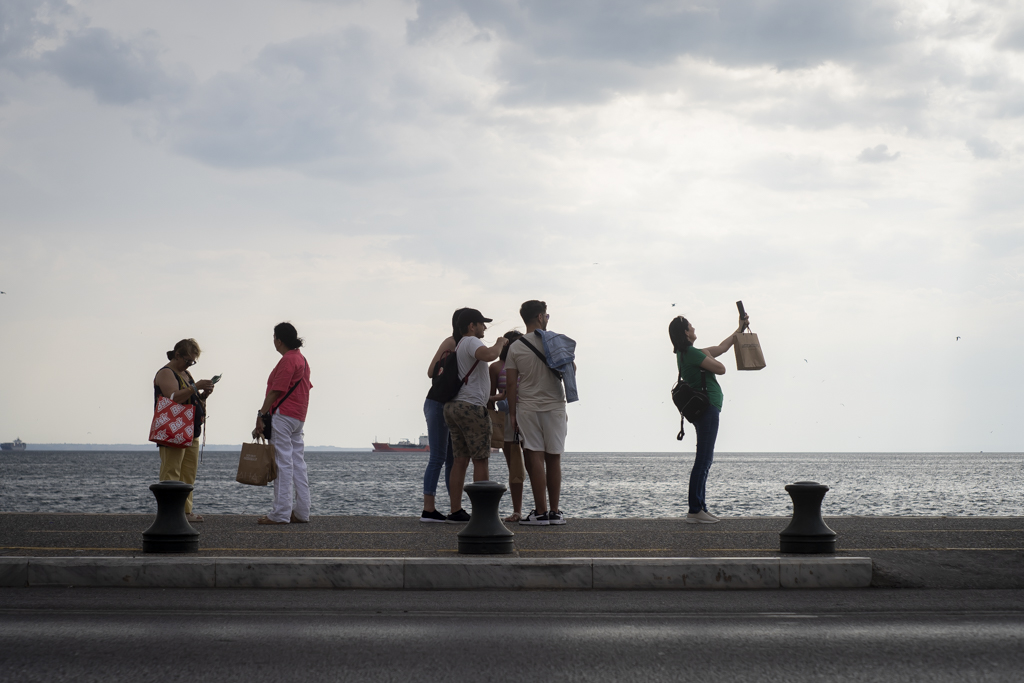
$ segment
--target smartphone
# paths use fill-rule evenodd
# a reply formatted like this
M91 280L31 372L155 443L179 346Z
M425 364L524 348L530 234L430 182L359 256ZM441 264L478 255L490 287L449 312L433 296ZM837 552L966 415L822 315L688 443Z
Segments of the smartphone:
M746 318L747 316L742 301L737 301L736 304L739 313L742 318Z
M222 376L223 375L219 374L212 377L210 381L215 384L221 379Z

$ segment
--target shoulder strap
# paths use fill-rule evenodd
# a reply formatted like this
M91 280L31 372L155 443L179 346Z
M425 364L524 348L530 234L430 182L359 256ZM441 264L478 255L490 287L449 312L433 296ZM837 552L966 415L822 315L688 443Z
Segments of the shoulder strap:
M473 372L477 366L481 362L477 358L470 370L466 375L460 382L464 385L468 385L468 381ZM454 352L456 356L456 373L458 366L458 361L457 356L458 348L461 343L461 339L459 344L458 343Z
M304 367L303 372L295 384L293 384L286 394L272 406L270 413L273 414L274 410L288 398L301 382L304 376L308 363L304 357Z
M518 341L520 341L524 344L547 365L547 361L546 356L535 347L526 339L524 334L524 336L519 337Z

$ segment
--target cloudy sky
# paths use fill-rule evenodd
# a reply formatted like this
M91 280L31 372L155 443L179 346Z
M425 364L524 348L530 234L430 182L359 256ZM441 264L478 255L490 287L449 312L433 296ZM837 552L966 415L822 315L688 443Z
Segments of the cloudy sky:
M1024 8L1020 2L845 2L822 0L589 0L287 1L3 0L0 4L0 287L1 441L144 443L152 410L151 378L176 340L195 336L204 348L196 376L225 375L210 405L210 443L245 441L276 355L271 342L273 324L290 319L306 339L314 386L306 429L306 444L352 447L424 433L425 368L458 306L479 307L501 332L519 325L518 304L531 297L548 301L552 328L577 339L581 402L570 406L569 451L674 450L678 419L668 395L676 373L666 325L678 313L692 320L701 343L718 343L735 328L735 300L744 300L768 362L765 371L737 372L729 355L719 451L1019 451L1024 357Z

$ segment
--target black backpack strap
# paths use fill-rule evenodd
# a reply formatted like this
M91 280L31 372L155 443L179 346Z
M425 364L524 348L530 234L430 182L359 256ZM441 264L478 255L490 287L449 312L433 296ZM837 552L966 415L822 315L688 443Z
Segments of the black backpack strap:
M544 364L558 379L560 381L562 381L562 374L553 368L551 368L548 364L546 356L529 342L524 336L519 337L517 341L520 341L526 345Z

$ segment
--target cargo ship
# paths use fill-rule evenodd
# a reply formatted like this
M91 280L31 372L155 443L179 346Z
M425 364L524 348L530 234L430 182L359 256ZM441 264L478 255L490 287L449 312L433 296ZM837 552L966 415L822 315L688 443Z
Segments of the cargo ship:
M18 438L11 442L0 443L0 450L7 451L21 451L26 450L27 445Z
M429 452L429 441L427 435L420 435L418 445L406 439L402 439L397 443L385 443L373 442L373 452Z

